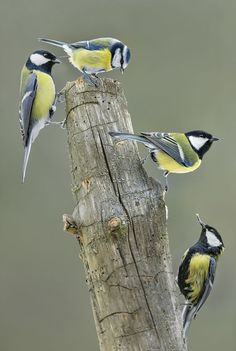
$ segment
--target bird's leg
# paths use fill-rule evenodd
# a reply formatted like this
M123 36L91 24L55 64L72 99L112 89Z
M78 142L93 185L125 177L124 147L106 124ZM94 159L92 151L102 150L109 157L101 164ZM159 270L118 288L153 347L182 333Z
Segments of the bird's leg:
M141 164L144 165L146 161L150 154L151 153L148 153L145 158L141 159L140 160Z
M97 88L98 88L99 84L98 86L97 80L95 80L95 78L91 75L85 72L85 70L83 70L83 73L84 79Z
M49 120L44 124L49 125L58 125L63 129L65 129L66 119L66 117L64 120L59 122L60 121L53 121Z
M168 190L168 179L167 178L169 174L168 170L167 172L166 170L163 174L163 175L165 178L165 192L169 191Z
M55 113L56 109L56 101L55 103L51 108L49 112L49 117L45 123L45 125L50 125L55 124L53 125L58 125L63 129L65 128L66 118L62 121L58 122L59 121L52 121L53 114Z
M50 112L50 116L46 124L47 125L51 124L58 125L63 129L65 128L66 121L67 117L62 121L58 122L56 121L52 121L51 119L56 110L56 105L59 103L65 102L65 88L61 89L56 95L55 103L54 104L51 108Z
M90 75L96 79L96 87L100 87L98 86L101 85L101 79L98 75L94 73L95 74L92 74Z

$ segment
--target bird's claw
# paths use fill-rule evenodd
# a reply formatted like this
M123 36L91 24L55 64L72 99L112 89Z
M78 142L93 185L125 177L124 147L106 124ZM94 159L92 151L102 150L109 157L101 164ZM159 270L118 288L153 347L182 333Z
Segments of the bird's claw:
M65 127L67 120L67 119L66 117L63 121L59 122L61 128L63 129L67 128Z

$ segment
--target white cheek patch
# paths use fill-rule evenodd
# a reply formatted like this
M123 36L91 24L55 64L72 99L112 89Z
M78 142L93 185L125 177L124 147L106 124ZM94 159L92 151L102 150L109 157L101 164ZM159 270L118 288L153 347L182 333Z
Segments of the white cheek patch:
M127 67L128 63L126 61L127 54L128 48L129 47L125 46L123 52L124 61L123 68L125 69Z
M208 244L212 247L218 247L222 245L221 241L211 232L207 230L206 233L207 240Z
M31 62L35 65L38 66L42 65L50 61L51 60L41 55L36 53L37 54L32 54L30 57Z
M121 56L121 51L119 47L115 52L115 53L112 60L112 66L116 68L120 68L121 64L120 66Z
M189 136L189 138L190 142L195 149L198 150L209 140L208 138L200 137L193 136Z

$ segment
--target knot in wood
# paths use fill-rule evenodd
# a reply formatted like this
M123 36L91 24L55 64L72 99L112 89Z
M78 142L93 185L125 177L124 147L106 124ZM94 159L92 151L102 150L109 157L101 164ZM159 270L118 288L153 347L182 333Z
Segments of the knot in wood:
M109 220L108 225L111 231L114 231L120 228L121 224L121 219L118 217L113 217Z
M83 188L88 191L89 191L91 183L91 179L92 178L88 177L84 179L82 183Z

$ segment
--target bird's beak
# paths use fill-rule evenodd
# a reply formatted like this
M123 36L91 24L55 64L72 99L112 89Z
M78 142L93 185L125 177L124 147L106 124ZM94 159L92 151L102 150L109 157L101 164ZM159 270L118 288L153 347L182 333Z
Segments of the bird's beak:
M122 74L124 73L124 69L122 65L120 69L120 70Z
M212 137L211 140L212 141L219 141L220 139L216 137Z
M60 63L62 62L58 59L56 59L52 61L54 62L53 63L61 64Z
M205 228L205 223L203 222L202 221L199 215L200 214L196 214L198 222L199 222L203 229Z

